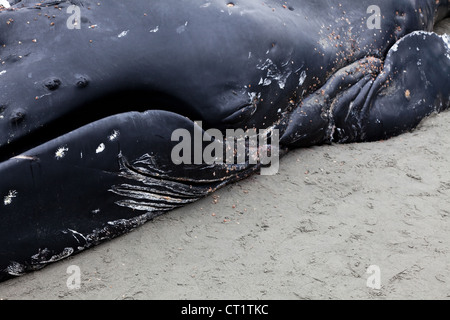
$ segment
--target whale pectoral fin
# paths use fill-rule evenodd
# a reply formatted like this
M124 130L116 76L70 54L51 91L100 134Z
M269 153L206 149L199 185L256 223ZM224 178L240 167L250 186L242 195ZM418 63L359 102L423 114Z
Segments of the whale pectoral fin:
M414 129L424 118L435 112L439 112L449 107L450 101L450 56L449 37L426 32L414 32L398 41L389 52L384 63L384 68L370 87L365 100L354 104L359 106L357 111L350 117L337 110L333 114L335 128L333 140L339 142L375 141L389 138Z
M362 104L367 97L368 91L377 75L379 74L382 64L381 60L372 57L368 57L354 63L336 72L327 82L324 86L309 96L303 101L282 121L281 126L283 134L280 140L281 144L293 147L304 147L331 141L331 137L335 129L335 122L345 121L349 118L353 118L354 114L358 114Z
M203 152L209 144L203 141L206 134L203 129L187 118L177 114L153 109L144 113L132 112L111 116L87 125L8 160L0 163L0 242L4 244L0 249L0 279L40 268L51 262L61 259L131 230L156 216L200 199L228 183L246 177L258 169L258 165L243 164L209 163L202 160L198 165L194 163L197 151ZM178 157L188 154L180 164ZM178 129L181 135L173 135ZM184 148L176 148L181 142Z

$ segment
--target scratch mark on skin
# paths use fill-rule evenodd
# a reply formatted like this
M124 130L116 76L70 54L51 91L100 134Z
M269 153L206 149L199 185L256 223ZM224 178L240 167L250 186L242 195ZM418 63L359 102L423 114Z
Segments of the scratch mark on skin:
M149 154L144 156L134 162L134 166L129 164L119 154L122 174L121 175L131 180L140 181L145 186L136 186L127 184L115 185L109 191L127 198L123 200L117 201L116 204L123 207L127 207L134 210L145 211L156 214L171 210L184 204L193 202L208 192L199 188L188 186L182 182L178 182L165 180L161 177L153 178L149 172L145 173L140 171L146 171L142 168L136 167L137 164L146 165L152 168L154 165L152 157Z
M226 175L205 180L193 179L188 176L179 176L169 171L161 170L156 156L146 154L130 163L126 159L120 152L119 156L120 172L120 176L127 179L131 182L139 182L139 184L130 184L124 183L112 186L108 191L125 198L115 202L116 205L129 208L133 210L144 211L151 214L158 215L170 210L183 206L211 193L233 179L240 179L239 175L246 175L256 169L256 166L248 169L233 166L227 165L220 166L216 165L205 165L202 170L223 170Z
M70 229L67 230L70 231L73 235L75 239L76 239L79 244L80 242L76 236L74 235L79 235L81 237L86 241L84 242L87 242L87 238L82 234L74 230Z
M14 197L15 198L16 198L18 193L17 192L16 190L10 190L8 194L4 198L4 205L6 206L11 204Z
M0 72L0 76L5 74L5 73L8 71L4 70Z
M159 26L155 26L157 27L149 31L151 33L155 33L159 31Z
M20 155L18 156L16 156L11 159L26 160L35 161L40 159L34 156Z
M36 100L43 98L43 97L51 95L51 93L48 93L40 96L36 96Z

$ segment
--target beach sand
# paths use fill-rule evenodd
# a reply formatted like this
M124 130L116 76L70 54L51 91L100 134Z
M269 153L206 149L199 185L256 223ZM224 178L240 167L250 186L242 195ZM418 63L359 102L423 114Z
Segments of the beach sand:
M449 299L450 292L450 111L426 119L417 130L386 141L356 144L320 146L292 151L282 158L279 173L273 176L254 176L220 190L211 196L157 218L132 232L38 271L0 284L0 299ZM67 268L72 265L79 266L81 273L81 288L69 290ZM379 268L380 289L374 288L367 272L370 265ZM439 30L450 32L450 22L446 21Z

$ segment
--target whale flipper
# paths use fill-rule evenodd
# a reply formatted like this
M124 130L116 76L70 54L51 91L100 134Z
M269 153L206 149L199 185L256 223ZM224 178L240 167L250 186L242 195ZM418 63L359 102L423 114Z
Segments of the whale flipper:
M127 232L160 214L193 202L211 193L227 183L246 177L258 169L258 165L206 164L177 166L171 160L173 148L179 141L172 141L172 132L182 129L193 136L197 134L206 135L204 130L185 117L167 111L153 110L142 113L132 112L109 117L83 127L1 163L2 186L8 187L7 193L1 195L0 236L0 281L5 277L39 269L49 263L62 259L106 240Z

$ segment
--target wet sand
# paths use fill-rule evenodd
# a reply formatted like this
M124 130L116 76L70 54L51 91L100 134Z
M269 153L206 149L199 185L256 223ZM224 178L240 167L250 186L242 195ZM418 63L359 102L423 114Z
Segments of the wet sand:
M279 174L272 176L255 176L224 188L211 196L157 218L132 232L38 271L0 284L0 299L446 299L450 298L450 111L426 119L414 132L385 141L370 143L323 146L292 151L282 159ZM81 289L69 291L67 267L77 265L81 271ZM367 287L368 268L373 265L379 266L381 289ZM450 33L450 20L439 29Z

